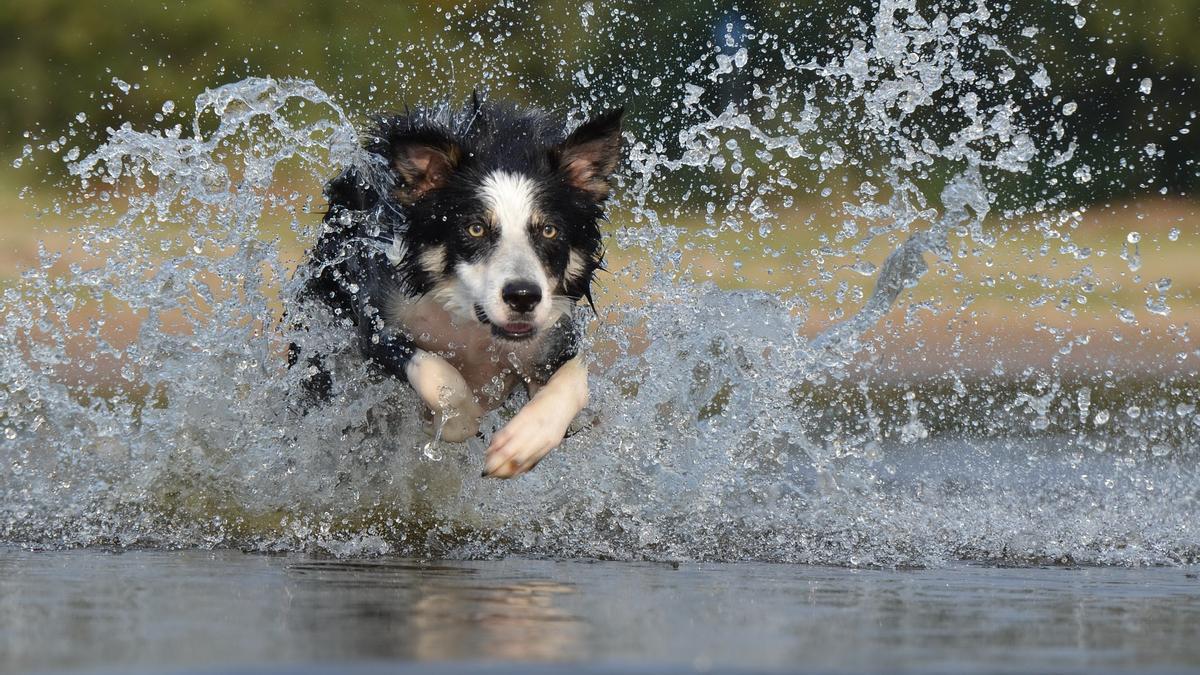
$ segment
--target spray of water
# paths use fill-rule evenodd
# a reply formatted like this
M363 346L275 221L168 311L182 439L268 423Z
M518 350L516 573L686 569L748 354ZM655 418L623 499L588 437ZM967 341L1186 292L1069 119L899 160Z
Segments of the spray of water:
M302 280L286 240L313 241L321 224L314 196L336 167L366 162L351 115L329 93L301 80L250 78L205 92L196 99L191 129L115 129L95 152L64 155L78 187L63 208L78 221L70 264L52 251L3 294L0 330L0 539L36 546L233 546L251 549L469 556L525 554L619 558L803 561L850 565L929 565L952 559L1156 563L1194 560L1198 553L1194 408L1177 386L1145 406L1111 410L1113 376L1075 382L1052 366L967 384L954 352L937 371L946 388L915 393L875 355L899 329L886 321L936 264L941 274L960 275L959 259L993 255L1009 231L986 220L998 207L1066 249L1080 212L1054 208L1062 196L1051 181L1001 205L997 186L1064 166L1082 181L1070 134L1037 103L1051 86L1045 68L1025 57L983 0L956 14L925 11L913 1L883 0L872 15L847 17L850 40L830 54L812 55L752 25L683 69L690 82L672 94L675 114L662 131L632 136L613 217L612 243L623 262L613 281L637 287L637 299L606 306L601 321L586 314L595 422L519 482L480 480L481 445L432 442L424 436L416 399L406 387L373 374L351 353L350 336L319 315L308 317L304 343L347 356L336 363L333 402L312 410L295 405L300 370L287 370L282 354L297 328L279 318ZM788 234L812 224L797 221L796 198L824 199L840 224L814 248L788 247ZM1096 288L1084 255L1076 268L1045 287L1047 294L1088 297ZM783 290L755 290L740 259L797 280ZM765 59L780 64L777 82L759 78L744 96L727 94ZM743 290L723 290L706 277L713 258L730 263ZM817 332L806 327L831 288L838 308ZM832 188L850 174L864 179L834 195ZM501 409L484 422L493 430L513 411ZM911 299L908 320L933 306ZM1088 344L1067 329L1068 346ZM882 390L899 389L892 407Z

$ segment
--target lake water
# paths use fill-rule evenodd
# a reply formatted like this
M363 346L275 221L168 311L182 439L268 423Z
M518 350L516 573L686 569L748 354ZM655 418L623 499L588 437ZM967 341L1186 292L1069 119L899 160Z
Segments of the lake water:
M882 672L1140 672L1200 668L1200 569L1184 567L1140 568L1007 568L961 565L922 570L866 570L758 563L682 564L520 559L454 562L391 558L346 560L227 551L33 552L10 548L0 552L0 671L213 672L564 672L717 671Z

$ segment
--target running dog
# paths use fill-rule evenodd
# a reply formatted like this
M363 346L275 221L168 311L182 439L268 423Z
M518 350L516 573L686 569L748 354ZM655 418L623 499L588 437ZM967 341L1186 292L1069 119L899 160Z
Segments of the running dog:
M483 476L509 478L528 471L562 441L572 421L588 402L587 371L579 353L573 310L582 298L592 303L591 282L602 261L601 223L613 173L621 159L621 109L601 113L564 135L561 123L542 111L474 99L462 109L415 109L378 119L363 143L370 162L344 170L325 187L329 207L321 234L307 262L303 299L324 303L341 324L354 327L362 354L386 374L406 380L425 404L431 434L456 443L478 434L482 414L501 405L523 383L530 399L492 438L485 456ZM288 363L307 359L307 390L327 399L332 383L319 354L304 354L292 344Z

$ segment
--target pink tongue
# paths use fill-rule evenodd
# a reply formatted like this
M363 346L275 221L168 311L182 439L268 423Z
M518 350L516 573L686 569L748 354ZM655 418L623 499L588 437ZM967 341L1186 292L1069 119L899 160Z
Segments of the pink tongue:
M512 323L504 325L504 330L510 333L514 333L515 334L528 332L532 329L532 325L527 323Z

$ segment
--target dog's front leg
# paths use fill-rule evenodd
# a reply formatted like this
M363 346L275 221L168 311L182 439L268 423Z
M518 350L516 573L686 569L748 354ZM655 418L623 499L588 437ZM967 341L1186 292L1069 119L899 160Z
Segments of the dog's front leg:
M482 409L476 400L472 390L459 371L442 357L416 348L404 368L406 377L410 384L432 412L435 435L440 429L440 438L452 442L461 442L478 433Z
M417 347L406 337L399 333L380 329L376 323L363 321L362 346L365 355L388 373L406 380L426 405L432 414L431 434L451 442L461 442L478 433L480 419L484 412L476 400L473 391L459 371L442 357ZM364 316L373 316L373 310L369 314L364 310Z
M570 424L588 402L587 368L581 357L577 356L564 363L543 386L530 385L530 401L501 429L494 436L486 454L484 476L502 478L509 478L530 470L547 454L561 443Z

